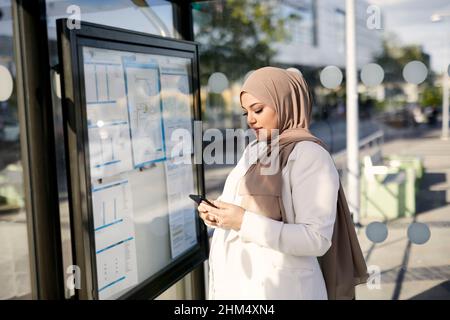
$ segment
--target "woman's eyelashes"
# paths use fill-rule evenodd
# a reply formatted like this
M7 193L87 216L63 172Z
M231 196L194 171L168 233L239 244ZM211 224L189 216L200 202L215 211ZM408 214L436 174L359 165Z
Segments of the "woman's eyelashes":
M261 113L263 108L260 109L256 111L253 111L258 114ZM247 114L249 113L245 112L241 115L243 116L247 116Z

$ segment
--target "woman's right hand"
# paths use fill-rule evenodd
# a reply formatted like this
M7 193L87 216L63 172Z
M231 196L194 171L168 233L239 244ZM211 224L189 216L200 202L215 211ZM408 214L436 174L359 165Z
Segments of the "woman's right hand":
M213 227L218 227L217 223L218 223L216 216L208 212L207 206L204 205L204 202L202 202L198 207L199 215L206 225Z

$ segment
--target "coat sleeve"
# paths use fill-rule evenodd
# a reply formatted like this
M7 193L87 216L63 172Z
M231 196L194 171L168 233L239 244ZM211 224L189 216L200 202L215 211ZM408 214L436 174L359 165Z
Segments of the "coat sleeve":
M336 214L339 183L339 177L332 158L326 150L312 142L302 142L299 147L298 157L293 162L289 176L290 180L295 223L285 223L281 221L277 221L251 211L245 211L242 224L239 233L241 240L245 242L252 242L288 254L298 256L323 256L330 247Z

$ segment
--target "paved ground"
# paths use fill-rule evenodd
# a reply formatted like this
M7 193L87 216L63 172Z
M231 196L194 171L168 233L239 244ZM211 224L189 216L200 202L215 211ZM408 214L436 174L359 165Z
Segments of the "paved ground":
M365 255L368 266L378 266L381 272L380 285L378 289L362 285L357 288L357 299L450 299L450 141L443 141L439 139L439 130L429 131L418 137L392 140L383 146L383 154L406 154L423 156L425 169L425 174L420 187L420 191L416 199L417 203L417 213L415 217L398 219L387 223L388 233L387 239L379 244L372 243L367 237L364 229L360 230L359 236L361 245ZM413 222L425 223L430 228L431 236L427 243L420 245L414 244L409 241L407 234L408 226ZM362 220L365 226L372 220ZM375 284L375 277L371 283Z

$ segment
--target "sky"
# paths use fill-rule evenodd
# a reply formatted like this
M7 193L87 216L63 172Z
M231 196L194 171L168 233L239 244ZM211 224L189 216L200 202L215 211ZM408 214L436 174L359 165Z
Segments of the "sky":
M382 25L385 33L393 32L398 36L402 44L417 44L422 45L425 51L431 55L431 66L433 70L439 73L446 69L446 65L450 62L450 0L368 0L369 4L374 4L380 7L382 15ZM436 13L448 15L436 24L431 21L431 15Z

